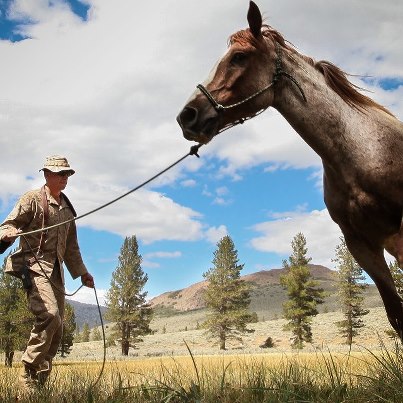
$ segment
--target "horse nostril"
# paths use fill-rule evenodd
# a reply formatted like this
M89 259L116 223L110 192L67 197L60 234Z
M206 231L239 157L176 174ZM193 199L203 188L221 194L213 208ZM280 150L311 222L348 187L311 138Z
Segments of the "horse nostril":
M185 107L178 116L177 121L183 126L191 127L196 121L198 116L198 110L192 107Z

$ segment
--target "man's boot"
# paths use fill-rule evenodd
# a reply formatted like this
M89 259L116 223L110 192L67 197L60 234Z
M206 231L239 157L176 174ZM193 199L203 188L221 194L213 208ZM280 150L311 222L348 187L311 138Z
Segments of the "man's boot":
M42 363L41 363L39 368L36 373L37 376L38 386L43 386L47 380L50 374L52 367L52 361L50 360L46 360Z
M36 370L26 365L25 364L23 373L20 377L20 381L22 393L25 394L33 392L37 390L38 382L38 380Z

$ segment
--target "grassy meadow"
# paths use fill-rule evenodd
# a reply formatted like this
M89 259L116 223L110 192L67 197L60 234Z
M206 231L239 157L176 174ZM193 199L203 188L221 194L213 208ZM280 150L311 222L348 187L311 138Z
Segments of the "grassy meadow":
M235 355L194 356L189 348L187 356L136 358L128 360L107 361L102 375L99 379L102 362L69 361L57 362L48 384L41 390L18 400L24 402L154 402L229 402L332 402L403 402L403 349L397 343L391 346L382 345L379 351L375 352L364 349L360 352L341 353L325 351L307 353L301 352ZM21 366L9 369L0 366L0 402L15 402L18 391L18 377L21 371Z
M385 330L390 329L383 308L373 308L365 318L365 324L351 349L345 345L334 323L342 317L339 312L320 313L313 321L313 342L300 351L291 350L289 339L290 333L283 330L284 318L250 324L255 332L246 334L241 343L228 343L228 349L223 352L206 337L204 330L197 328L196 323L203 320L200 312L191 312L182 315L156 318L153 322L154 334L146 336L136 349L130 349L129 357L122 357L119 346L107 347L105 367L101 377L103 344L100 340L74 344L71 354L66 358L57 357L51 377L45 387L30 396L23 397L18 401L39 403L96 402L210 403L299 402L364 402L403 402L403 347L386 337ZM6 368L0 364L0 402L15 402L19 389L18 379L22 370L20 362L21 353L16 353L13 368ZM274 347L264 349L260 347L269 335L274 340ZM0 363L5 359L0 355Z

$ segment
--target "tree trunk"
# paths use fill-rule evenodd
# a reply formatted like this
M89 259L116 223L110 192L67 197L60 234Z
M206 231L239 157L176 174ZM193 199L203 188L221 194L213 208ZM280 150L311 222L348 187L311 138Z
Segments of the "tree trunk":
M129 340L129 333L128 324L125 322L123 322L122 325L122 330L121 334L122 336L121 345L121 349L122 355L127 356L128 356L129 348L130 345Z
M352 315L350 311L347 320L348 325L347 332L347 343L350 347L352 345L353 339L353 326Z
M226 335L224 331L221 331L220 334L220 350L225 350L226 348L225 343L226 345Z
M122 355L127 356L128 356L129 348L129 341L126 339L122 339L121 346Z
M7 349L5 352L5 366L11 368L12 366L14 354L14 351Z

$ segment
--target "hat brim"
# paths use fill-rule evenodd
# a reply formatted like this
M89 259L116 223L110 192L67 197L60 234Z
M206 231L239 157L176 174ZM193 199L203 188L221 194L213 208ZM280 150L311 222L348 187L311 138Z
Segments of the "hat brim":
M70 168L64 167L44 167L39 170L40 171L49 171L54 173L65 172L70 172L72 176L75 172L76 171Z

